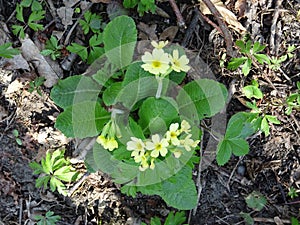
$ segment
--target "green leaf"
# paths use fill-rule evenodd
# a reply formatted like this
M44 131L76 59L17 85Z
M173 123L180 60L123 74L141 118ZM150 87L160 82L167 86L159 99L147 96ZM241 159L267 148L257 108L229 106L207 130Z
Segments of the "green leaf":
M30 162L32 163L29 163L30 168L34 170L33 174L34 173L35 174L39 174L44 172L42 167L39 163L35 162Z
M1 45L0 46L0 57L11 58L15 55L20 54L20 51L16 49L10 48L12 45L12 43L6 43Z
M247 60L247 57L243 57L239 58L232 58L228 64L227 68L231 70L235 70Z
M89 77L81 75L76 75L78 76L72 76L58 82L52 89L50 95L51 99L59 106L63 108L65 108L81 102L90 101L96 101L101 90L101 87Z
M117 97L120 92L122 89L122 82L117 82L115 83L114 83L106 89L103 93L103 102L104 102L106 106L110 106L116 104Z
M44 176L42 176L36 179L36 185L34 185L38 188L44 186L45 190L47 188L49 180L50 180L50 176L48 175Z
M256 113L239 112L239 113L234 114L230 119L228 123L226 131L225 136L226 139L239 138L246 138L255 133L260 127L260 123L258 124L257 120L258 114Z
M145 100L142 105L139 111L139 119L140 117L139 123L143 129L149 129L151 133L163 133L167 131L171 122L178 118L178 110L176 104L173 102L168 98L163 98L157 99L154 97L150 97Z
M23 11L23 7L21 6L22 4L23 3L22 1L21 5L19 4L16 5L16 18L20 21L24 23Z
M28 19L28 22L29 24L35 21L38 21L44 19L44 17L45 11L43 10L39 11L33 11L30 15Z
M31 29L35 31L42 30L43 29L43 25L41 24L34 23L30 22L32 23L28 23L28 25Z
M255 54L253 55L261 65L262 64L265 62L268 64L270 64L271 63L269 57L267 55L263 54Z
M264 117L261 122L261 128L260 126L261 131L265 133L265 136L268 136L270 133L270 128L266 117Z
M291 218L291 225L299 225L300 224L298 220L296 219L298 218L292 217Z
M98 135L102 129L104 125L110 118L110 114L106 110L102 108L98 102L90 101L86 101L84 102L80 102L71 106L67 107L64 112L59 115L57 119L54 127L60 130L68 137L76 137L80 138L91 137Z
M31 10L34 11L39 11L43 9L43 8L40 2L36 0L33 0L31 7Z
M266 198L260 193L256 191L254 191L246 197L245 200L248 207L256 211L259 211L263 209L267 202Z
M247 58L247 59L243 65L242 69L242 73L246 76L249 74L251 67L252 63L252 60L249 58Z
M57 178L61 180L66 182L70 182L72 181L74 177L77 173L76 171L70 171L72 167L70 166L65 166L63 167L62 167L55 171L54 174Z
M260 52L264 50L266 46L264 45L260 45L260 43L259 42L255 42L253 45L252 52L253 50L253 54L254 53Z
M164 225L180 225L186 221L186 217L184 212L183 211L181 212L177 212L176 211L175 216L173 212L170 212L167 217L165 222Z
M169 75L169 79L177 84L181 84L184 79L186 75L186 73L184 72L180 72L172 71Z
M109 23L108 23L103 32L103 39L105 52L109 60L114 64L120 69L130 64L132 60L137 38L137 32L135 24L133 19L127 16L119 16L114 19Z
M224 139L221 141L219 143L217 147L217 157L216 157L218 165L221 166L222 166L229 161L230 158L232 153L237 156L239 156L246 155L249 151L249 146L248 142L243 139L239 138L234 138L236 139Z
M22 0L20 4L21 6L25 7L29 7L31 5L33 0Z
M280 122L277 118L276 116L269 115L265 115L265 117L270 123L279 125L280 123Z
M197 193L195 185L192 179L192 168L188 167L183 167L179 172L172 177L162 182L162 191L160 195L167 204L175 208L182 210L189 210L194 208L197 204Z
M131 64L130 64L127 69L125 74L123 82L123 86L125 86L136 80L147 77L152 77L154 76L150 73L144 70L141 66L144 63L142 62L135 62Z
M87 47L85 47L76 43L71 43L71 45L69 46L67 46L67 50L73 53L75 53L79 55L83 61L86 61L88 57Z
M238 40L235 42L238 47L239 47L241 51L245 51L245 47L246 49L245 44L243 40Z
M253 85L249 85L242 88L243 93L246 97L250 99L252 98L261 99L263 98L263 94L259 88Z
M88 64L91 64L100 57L104 54L104 48L100 47L92 47L88 56L87 61Z
M254 221L250 214L248 213L240 212L241 218L242 216L244 220L246 224L247 225L254 225Z
M186 116L191 119L195 117L194 113L197 112L199 120L204 118L210 117L221 111L224 107L227 100L227 96L228 94L226 89L224 85L220 83L213 80L205 79L200 79L191 82L184 86L180 91L177 97L177 102L179 106L180 115Z
M47 56L54 53L54 51L50 49L45 49L40 52L43 56Z
M14 35L18 36L22 39L26 38L25 37L25 32L23 26L17 25L12 25L13 33Z
M123 6L126 8L133 8L138 4L138 0L124 0L123 2Z

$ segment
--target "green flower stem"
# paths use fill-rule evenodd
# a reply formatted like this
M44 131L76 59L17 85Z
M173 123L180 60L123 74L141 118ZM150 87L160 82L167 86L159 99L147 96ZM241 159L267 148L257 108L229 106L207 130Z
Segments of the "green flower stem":
M156 94L155 98L156 97L158 100L161 96L161 95L163 84L162 79L164 78L157 76L156 77L156 78L158 82L158 88Z

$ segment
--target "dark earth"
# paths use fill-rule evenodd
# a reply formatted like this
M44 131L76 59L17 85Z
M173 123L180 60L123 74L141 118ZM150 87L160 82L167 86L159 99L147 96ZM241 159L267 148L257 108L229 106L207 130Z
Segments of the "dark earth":
M225 114L220 116L227 121L236 112L249 110L245 105L245 100L241 94L241 87L257 78L265 97L259 106L267 113L276 116L282 124L270 126L271 134L266 137L261 131L248 139L250 146L250 153L243 157L233 157L225 166L219 167L213 159L208 159L209 165L195 167L194 176L200 195L197 210L186 211L187 223L191 225L214 224L246 224L240 213L249 213L254 220L254 224L291 224L290 217L300 218L300 197L291 198L288 194L291 186L300 194L300 114L296 109L289 115L285 115L285 100L288 95L296 92L296 82L300 80L300 1L262 0L237 1L233 0L223 1L229 10L233 12L248 32L252 40L259 41L267 45L266 52L269 56L281 56L287 53L287 45L295 45L294 56L283 62L278 70L271 70L264 65L256 66L246 78L240 70L230 71L220 65L221 56L227 51L223 36L207 21L213 22L218 28L218 23L213 15L199 15L199 3L195 1L176 1L187 28L177 26L178 21L169 1L156 1L159 9L156 14L148 13L140 17L135 9L127 11L118 2L100 1L93 3L92 11L101 14L106 23L113 12L125 12L134 19L137 25L140 40L151 39L165 39L183 46L190 51L198 54L214 73L218 81L223 83L233 92ZM28 92L29 82L40 76L30 60L28 68L17 68L2 59L0 75L0 224L35 224L34 215L44 214L50 210L62 218L57 224L75 225L88 224L139 224L143 222L149 224L151 217L158 216L163 222L169 212L177 210L166 205L160 197L139 195L135 199L121 194L119 186L111 182L108 176L100 172L85 175L84 181L79 185L70 197L65 197L49 190L36 189L35 178L28 164L33 161L40 161L47 151L62 148L66 148L66 156L75 158L79 154L78 149L83 140L67 139L54 127L55 119L60 111L51 100L49 96L51 88L41 87L42 96L35 92ZM62 40L65 40L73 24L65 28L61 18L54 18L50 11L63 7L65 1L44 0L48 16L41 22L47 29L41 32L27 34L35 42L43 43L55 31L64 31ZM22 44L11 32L11 26L16 23L15 14L16 0L10 1L0 0L1 44L8 38L16 48ZM261 193L268 202L262 210L256 211L247 206L245 198L254 191ZM84 72L88 67L78 56L68 70L63 70L63 78ZM209 133L205 133L202 142L202 154L210 153L211 149ZM83 43L87 40L77 26L70 36L70 42L80 38ZM205 121L213 130L225 125L218 117ZM236 29L229 29L233 37L233 42L244 37ZM84 162L80 161L73 165L85 174ZM14 129L18 131L22 145L18 144L13 133ZM61 67L63 58L57 60L56 64ZM90 3L83 1L72 8ZM189 74L186 82L193 78L193 74ZM225 66L230 58L225 58ZM77 20L75 14L73 23ZM206 75L197 74L201 77Z

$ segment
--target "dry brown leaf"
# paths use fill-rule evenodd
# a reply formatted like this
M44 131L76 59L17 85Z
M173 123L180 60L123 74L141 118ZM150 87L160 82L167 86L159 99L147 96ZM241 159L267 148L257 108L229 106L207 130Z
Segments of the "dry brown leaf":
M221 0L211 0L211 1L215 6L222 16L224 20L228 25L228 27L229 27L240 33L242 33L246 32L246 28L243 27L241 23L237 20L237 18L234 13L229 10L223 3ZM209 9L206 5L202 0L199 0L200 6L200 11L205 15L210 15L211 13Z
M73 18L74 9L66 7L59 7L61 8L57 9L57 14L61 19L63 26L64 24L64 26L66 30L68 25L72 25L73 23L72 16Z
M145 34L147 38L145 38L142 40L148 39L152 40L156 40L157 42L158 38L156 34L156 30L157 26L156 24L150 25L150 26L142 22L140 22L137 26L137 28Z
M22 44L21 49L20 49L24 58L29 62L32 62L33 64L36 68L40 76L44 77L46 80L44 83L45 86L49 88L56 84L60 76L61 78L63 74L58 74L49 64L45 59L40 53L40 51L37 47L32 40L27 37L22 40L21 39Z
M160 40L169 40L171 42L173 41L178 31L178 26L171 26L167 28L161 33L160 38Z

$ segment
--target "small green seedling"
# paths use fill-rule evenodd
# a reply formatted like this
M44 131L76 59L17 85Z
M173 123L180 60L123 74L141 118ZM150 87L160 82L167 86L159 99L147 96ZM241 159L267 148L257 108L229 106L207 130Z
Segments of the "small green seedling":
M86 47L76 43L72 43L71 45L67 47L67 50L73 53L75 53L79 55L83 61L87 61L88 64L91 64L96 59L100 57L104 52L104 51L103 47L100 47L100 46L103 42L102 34L100 33L98 34L94 34L89 40L89 46Z
M298 80L297 85L297 89L298 89L296 93L294 93L290 94L288 98L286 100L287 106L285 112L288 115L290 115L293 109L300 110L300 83Z
M270 64L270 68L274 70L278 70L280 68L281 64L282 63L286 61L287 59L291 59L294 56L293 51L297 48L293 45L289 45L291 46L288 46L287 52L286 54L279 57L271 57Z
M43 77L36 77L34 81L30 81L29 86L30 86L28 90L31 94L33 91L37 91L37 92L41 97L42 95L42 93L40 88L42 84L43 85L45 81L45 78Z
M41 51L41 54L45 56L51 55L50 56L52 60L56 60L57 58L61 57L61 52L62 46L60 46L56 37L55 36L51 36L49 40L46 41L45 49Z
M293 199L294 198L298 197L299 196L296 189L293 187L292 187L289 189L288 196Z
M259 117L257 118L261 121L260 126L260 130L265 133L265 134L267 137L270 133L270 128L269 123L276 124L280 124L280 121L276 118L278 117L270 115L264 114L262 114L261 109L259 109L256 103L256 101L255 99L262 99L263 98L263 94L259 88L259 85L257 81L253 80L251 85L245 86L242 91L243 91L243 94L249 99L254 99L250 102L247 101L246 104L251 110L252 108L252 112L258 114Z
M126 8L135 8L137 5L137 10L140 16L143 16L145 12L149 12L154 13L156 9L155 0L124 0L123 2L123 6Z
M12 48L11 49L12 43L6 43L1 45L0 46L0 57L8 58L12 58L15 54L16 55L20 54L20 51L17 49Z
M266 198L259 192L255 191L254 191L246 197L245 200L248 207L256 211L261 211L265 206L267 202Z
M36 187L42 187L42 186L46 189L48 186L49 181L50 183L50 188L53 192L57 189L58 192L63 195L67 195L66 188L65 184L62 182L71 182L76 180L79 174L71 165L69 160L64 158L64 154L65 150L57 150L52 153L48 152L46 153L46 157L41 159L41 164L36 162L32 162L28 165L34 170L34 174L40 174L40 177L36 181Z
M299 220L297 218L293 217L291 217L291 225L300 225Z
M167 217L165 221L164 225L183 225L183 224L186 220L185 213L183 212L176 212L175 214L172 212L170 212ZM160 225L162 224L159 218L157 217L153 217L152 219L151 217L150 225ZM147 225L146 223L142 223L142 225Z
M84 13L84 20L80 20L79 23L81 26L85 35L89 33L90 29L93 33L98 33L100 32L101 24L101 16L98 15L90 12L91 11L88 11Z
M19 4L17 4L16 9L16 17L19 22L23 24L23 25L12 25L13 33L23 39L25 38L25 31L28 27L35 31L41 30L43 29L43 25L42 24L38 24L37 22L43 19L44 19L44 17L45 11L37 4L41 4L38 1L34 0L32 1L24 0ZM23 9L30 6L31 4L31 9L34 9L29 16L27 21L25 21L23 14ZM35 9L40 9L38 10Z
M22 144L22 142L20 138L19 137L19 131L16 129L15 128L12 132L15 138L17 144L21 146Z
M237 39L236 44L243 56L238 58L232 58L228 64L227 68L231 70L235 70L242 65L242 72L246 77L249 73L254 60L255 61L259 62L257 63L263 64L265 63L270 64L270 60L268 56L264 54L258 53L264 50L266 46L264 45L260 45L260 42L255 42L252 46L252 41L248 39L247 43L242 40L238 40Z
M56 215L55 216L53 211L47 211L47 212L44 216L42 215L37 215L34 217L37 221L37 225L56 225L56 221L57 223L61 218L60 216Z

